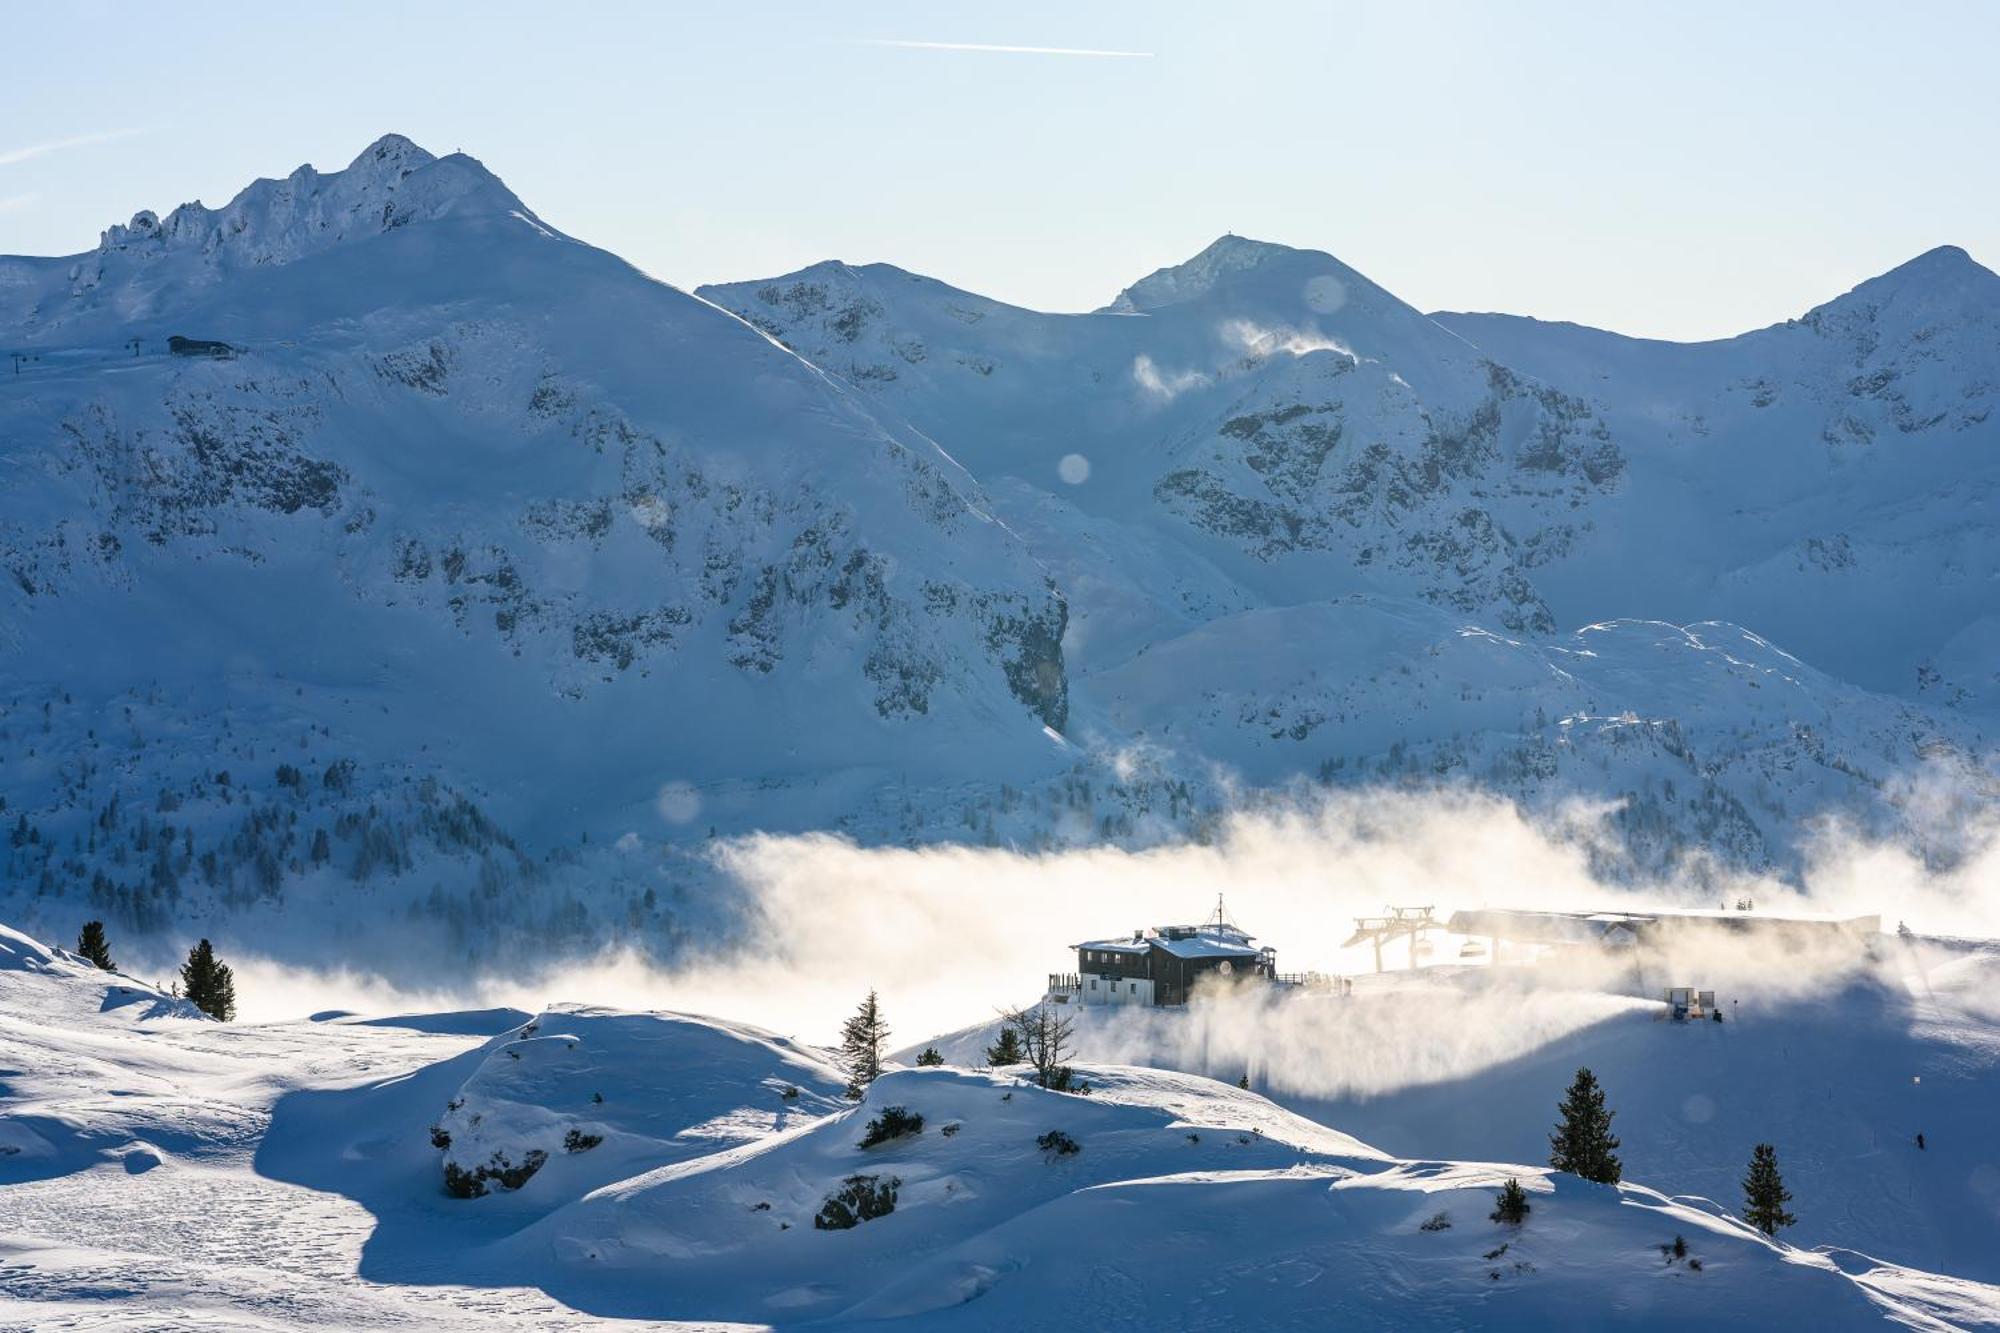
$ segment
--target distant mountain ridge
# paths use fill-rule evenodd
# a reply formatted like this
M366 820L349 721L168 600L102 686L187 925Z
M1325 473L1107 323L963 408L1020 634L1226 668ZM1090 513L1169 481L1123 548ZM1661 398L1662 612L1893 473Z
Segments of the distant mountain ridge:
M6 797L5 891L24 920L65 923L82 905L144 927L282 914L339 923L358 884L438 928L471 958L505 935L674 946L695 923L728 913L699 854L711 831L833 829L867 841L977 840L1031 847L1197 835L1250 786L1276 800L1316 783L1472 783L1541 810L1583 793L1622 809L1607 874L1680 873L1699 862L1791 872L1803 828L1827 812L1949 857L1953 832L1924 825L1896 792L1927 770L1990 786L2000 543L1992 518L1996 280L1960 253L1929 256L1792 324L1684 349L1488 316L1424 315L1329 256L1230 236L1089 315L1039 315L884 265L821 264L785 277L681 293L548 226L471 157L436 157L392 134L340 171L256 182L225 206L140 214L81 257L0 259L0 343L29 357L0 393L0 645L0 794ZM234 358L170 356L173 334L230 343Z

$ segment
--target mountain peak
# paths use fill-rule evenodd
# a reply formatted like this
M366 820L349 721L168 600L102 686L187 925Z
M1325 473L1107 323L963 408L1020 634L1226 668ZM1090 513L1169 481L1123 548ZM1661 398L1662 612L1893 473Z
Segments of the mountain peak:
M1271 262L1312 253L1295 248L1227 233L1181 264L1159 268L1121 292L1106 310L1119 313L1140 313L1198 298L1230 275L1255 269Z
M440 159L404 135L390 133L373 142L343 170L325 173L303 164L282 180L258 179L217 210L197 202L184 203L163 219L147 210L137 214L129 225L108 227L100 242L99 255L185 252L224 263L280 263L343 240L358 239L449 214L527 212L518 199L475 159L459 154Z
M2000 305L2000 277L1973 259L1967 251L1955 245L1940 245L1861 283L1848 292L1808 312L1807 321L1834 321L1833 327L1850 320L1875 321L1891 311L1899 312L1897 318L1927 323L1985 312L1988 318Z
M370 145L349 164L348 171L369 174L385 174L394 170L406 175L437 160L435 156L406 136L392 132L382 136Z
M1862 285L1893 284L1899 287L1917 284L1926 285L1954 285L1968 281L1993 280L1996 276L1992 271L1979 264L1966 250L1958 246L1946 244L1934 247Z

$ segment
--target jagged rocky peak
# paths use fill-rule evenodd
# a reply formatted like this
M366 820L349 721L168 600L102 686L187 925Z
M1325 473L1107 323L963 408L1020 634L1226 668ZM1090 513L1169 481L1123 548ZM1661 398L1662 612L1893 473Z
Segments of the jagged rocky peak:
M335 242L378 234L416 221L469 212L528 214L519 200L477 160L459 153L440 159L405 136L391 133L375 141L341 171L325 173L303 164L281 180L259 179L218 210L197 201L183 204L162 220L151 211L141 211L127 224L105 230L97 254L192 252L219 262L281 263Z

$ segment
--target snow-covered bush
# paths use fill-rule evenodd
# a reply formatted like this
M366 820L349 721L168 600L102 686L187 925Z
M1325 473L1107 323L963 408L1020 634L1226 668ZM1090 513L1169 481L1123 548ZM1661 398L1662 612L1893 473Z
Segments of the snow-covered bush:
M865 1149L896 1139L921 1134L924 1123L922 1115L901 1106L886 1107L877 1117L868 1122L859 1146Z
M496 1151L487 1162L468 1169L460 1167L456 1162L446 1161L444 1168L444 1183L448 1193L457 1198L476 1198L486 1195L490 1183L512 1190L518 1189L539 1171L547 1160L547 1153L539 1149L530 1149L517 1162Z
M828 1197L814 1219L815 1229L824 1230L850 1229L862 1222L885 1216L894 1211L901 1179L891 1176L885 1183L880 1176L858 1174L846 1178L838 1191Z

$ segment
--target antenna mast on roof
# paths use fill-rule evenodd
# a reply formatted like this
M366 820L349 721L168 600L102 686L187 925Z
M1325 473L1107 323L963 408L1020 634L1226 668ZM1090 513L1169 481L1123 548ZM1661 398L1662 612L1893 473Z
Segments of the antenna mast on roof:
M1208 924L1218 927L1223 927L1229 924L1225 911L1223 894L1219 892L1213 917Z

